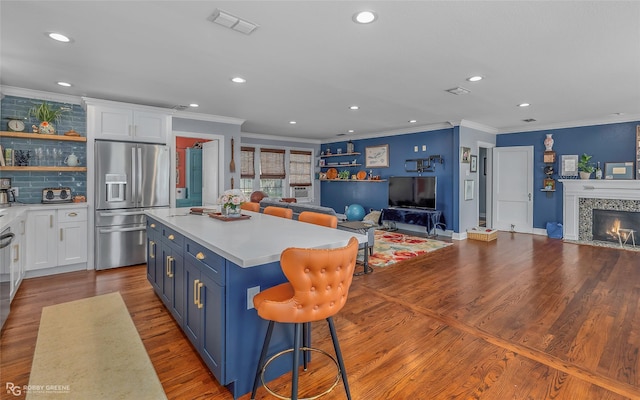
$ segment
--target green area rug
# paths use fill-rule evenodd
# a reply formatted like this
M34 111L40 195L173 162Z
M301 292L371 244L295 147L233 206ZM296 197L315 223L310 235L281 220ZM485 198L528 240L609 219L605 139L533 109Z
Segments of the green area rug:
M381 230L376 230L373 254L369 256L369 265L376 267L384 267L389 266L401 261L410 259L414 257L434 251L452 245L452 243L437 240L418 237L395 232L389 232Z
M29 386L23 389L28 400L53 399L150 399L166 399L165 393L120 293L116 292L108 294L51 306L43 308L30 377Z

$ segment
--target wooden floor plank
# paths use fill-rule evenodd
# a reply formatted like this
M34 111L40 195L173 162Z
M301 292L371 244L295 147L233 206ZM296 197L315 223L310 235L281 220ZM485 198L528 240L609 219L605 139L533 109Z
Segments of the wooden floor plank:
M376 268L373 274L355 277L347 304L335 319L354 399L468 399L491 400L516 399L640 399L638 376L640 345L640 252L572 244L539 236L501 232L494 242L463 241L441 250L387 268ZM231 394L217 383L147 282L144 265L104 271L86 271L25 280L12 305L11 315L0 340L0 384L27 385L42 307L116 291L121 292L168 397L172 399L232 399ZM301 389L312 392L316 381L329 379L336 372L331 366L314 360L309 380L302 384ZM314 345L328 351L332 349L326 324L318 323L313 326ZM286 393L289 382L285 375L270 384ZM343 399L345 393L340 384L326 399ZM257 398L270 398L262 388ZM21 398L8 395L0 390L0 398Z

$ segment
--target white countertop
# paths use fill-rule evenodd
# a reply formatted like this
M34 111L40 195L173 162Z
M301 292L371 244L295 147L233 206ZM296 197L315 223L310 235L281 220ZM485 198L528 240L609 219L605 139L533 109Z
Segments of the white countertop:
M47 204L40 204L36 203L32 204L16 203L11 203L11 207L1 208L0 211L0 231L3 230L13 222L17 218L23 215L27 212L31 210L45 209L49 210L71 208L86 208L89 203L84 202L82 203L69 203Z
M367 243L367 236L350 232L243 210L242 214L251 215L250 219L227 222L211 218L207 215L189 215L189 208L165 209L147 210L146 214L187 237L195 241L241 267L250 267L278 261L283 250L289 247L314 248L335 248L345 246L351 237L356 237L360 243Z

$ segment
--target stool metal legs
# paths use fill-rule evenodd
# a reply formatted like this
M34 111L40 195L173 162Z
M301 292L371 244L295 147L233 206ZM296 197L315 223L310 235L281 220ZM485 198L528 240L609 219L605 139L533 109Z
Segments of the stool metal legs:
M310 348L310 323L302 323L294 324L294 342L293 349L286 350L277 354L266 361L268 351L274 326L275 321L269 321L267 332L256 371L253 388L251 396L251 400L255 400L257 389L262 375L268 364L274 359L288 352L292 352L293 361L292 370L292 387L291 400L298 400L298 394L299 364L300 352L303 351L303 362L304 370L307 371L307 353L310 351L317 351L327 356L336 362L331 355L321 350ZM348 400L351 400L351 398L346 371L335 328L332 316L327 319L337 360L337 366L344 385L345 390ZM311 397L311 399L317 398L331 391L338 382L338 377L331 388L325 392L317 396ZM268 391L280 398L285 398L278 395L273 392L267 387Z

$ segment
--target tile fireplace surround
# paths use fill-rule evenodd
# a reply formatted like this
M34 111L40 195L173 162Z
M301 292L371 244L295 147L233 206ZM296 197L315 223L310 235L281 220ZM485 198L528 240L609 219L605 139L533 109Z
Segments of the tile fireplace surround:
M565 240L607 245L603 242L594 243L592 239L592 209L597 209L627 211L640 212L640 180L577 180L559 180L563 185L563 231ZM637 232L636 237L640 236Z

